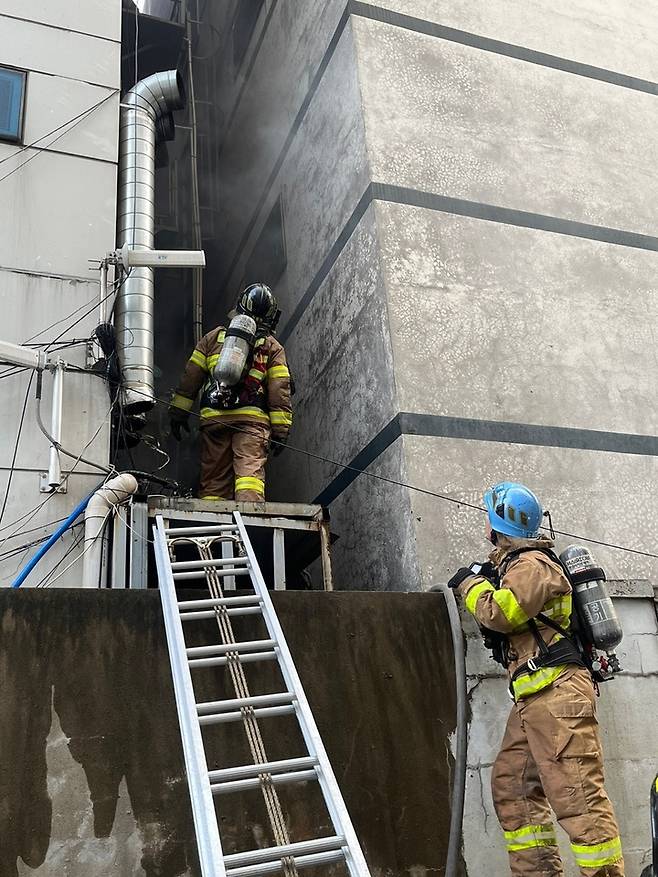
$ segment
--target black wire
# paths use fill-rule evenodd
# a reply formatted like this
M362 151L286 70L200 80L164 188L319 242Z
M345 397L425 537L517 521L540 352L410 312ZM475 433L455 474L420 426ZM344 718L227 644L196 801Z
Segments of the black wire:
M59 126L50 133L54 133L62 128L66 128L60 134L47 144L47 146L33 154L15 168L0 178L0 183L7 179L22 169L31 161L39 156L79 124L89 115L117 94L118 90L114 89L96 104ZM3 161L8 160L21 153L49 135L47 134L20 150L7 157Z
M36 146L40 142L73 122L77 120L82 120L82 117L94 110L106 100L118 93L119 89L113 89L111 94L107 95L104 99L97 104L83 111L79 115L75 116L28 144L26 144L20 149L0 160L0 165L31 148Z
M12 460L1 511L0 512L0 524L2 521L6 510L12 482L15 469L15 465L21 437L31 388L35 372L31 372L25 395L13 452Z
M481 512L486 513L486 508L440 493L403 482L343 463L275 439L270 437L271 444L278 445L292 451L354 473L374 479L464 507ZM618 550L639 555L658 559L658 554L587 537L555 529L556 534ZM247 433L249 431L232 424L223 424L234 431ZM170 401L154 396L154 402L169 407ZM202 416L197 412L191 411L190 414L200 420ZM549 529L542 526L540 529ZM138 389L133 391L139 393ZM147 398L151 397L143 394Z
M60 565L64 562L80 543L84 538L84 530L80 533L75 535L71 544L62 556L35 586L36 588L47 586L43 584L53 575Z

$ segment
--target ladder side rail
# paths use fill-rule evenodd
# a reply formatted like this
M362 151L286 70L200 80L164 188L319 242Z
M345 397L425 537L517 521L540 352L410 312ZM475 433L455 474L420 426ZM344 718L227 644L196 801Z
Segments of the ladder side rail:
M225 877L225 868L213 797L207 777L208 770L200 726L198 720L191 675L186 656L186 648L175 589L163 519L159 514L153 529L155 554L174 688L187 775L188 787L192 808L202 877Z
M240 513L235 511L234 516L248 559L255 591L261 599L263 608L263 617L271 638L276 640L280 654L279 664L288 691L294 692L297 702L297 717L310 756L315 757L318 763L318 778L335 832L345 838L347 851L345 859L351 877L370 877L370 873L332 768L281 626Z

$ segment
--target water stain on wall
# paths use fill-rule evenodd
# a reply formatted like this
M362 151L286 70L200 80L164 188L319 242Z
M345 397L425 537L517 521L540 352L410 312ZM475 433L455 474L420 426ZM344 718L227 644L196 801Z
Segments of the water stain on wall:
M127 877L198 877L199 873L158 592L35 590L0 593L0 875L4 877L76 877L117 874ZM449 819L450 735L454 728L454 690L450 641L442 598L429 594L288 592L274 594L278 611L333 765L373 874L400 875L443 872ZM225 853L273 844L267 816L258 792L219 797L217 801ZM293 841L333 832L315 783L281 789L281 804ZM251 760L241 726L217 725L205 732L209 768L234 766ZM306 754L295 723L283 717L260 722L269 759ZM215 668L194 673L197 701L234 696L222 672ZM252 695L282 690L283 682L270 662L247 667ZM238 639L263 637L260 619L249 616L235 620ZM217 629L204 622L190 627L189 645L207 642ZM344 873L337 868L323 870L323 875Z

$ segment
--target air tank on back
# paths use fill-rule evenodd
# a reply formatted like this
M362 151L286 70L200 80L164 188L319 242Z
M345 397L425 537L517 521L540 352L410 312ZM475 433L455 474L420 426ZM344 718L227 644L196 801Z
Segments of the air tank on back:
M239 383L249 359L256 332L256 323L252 317L242 314L237 314L230 322L218 360L213 370L213 377L221 387L230 388Z
M573 595L581 622L585 628L584 633L594 646L612 656L623 637L623 631L606 584L606 578L604 570L596 564L588 548L578 545L570 545L560 555L560 559L569 572L574 591Z

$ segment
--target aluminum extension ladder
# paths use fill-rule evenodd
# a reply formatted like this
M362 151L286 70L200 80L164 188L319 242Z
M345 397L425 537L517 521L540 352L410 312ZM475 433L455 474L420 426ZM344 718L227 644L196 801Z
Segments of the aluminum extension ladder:
M351 877L369 877L369 871L311 711L240 513L234 512L234 524L166 529L162 516L157 516L154 530L156 559L174 687L200 861L202 877L246 877L283 872L288 877L307 867L344 862ZM334 835L294 843L277 841L276 846L228 855L223 854L213 796L248 789L261 790L267 805L280 808L275 786L310 780L318 781L333 827ZM260 736L258 717L295 714L309 755L271 763L252 752L254 764L208 772L201 727L221 722L244 722L246 731ZM205 703L196 703L191 671L201 666L224 666L230 671L237 694L244 694L246 689L236 686L235 678L242 679L242 663L276 659L283 678L285 691ZM262 614L269 639L237 643L232 633L231 616ZM219 643L187 649L182 623L217 618ZM210 599L178 601L175 589L175 579L204 578L211 594ZM251 584L251 594L224 597L222 579L239 575ZM176 562L174 553L178 544L195 545L200 559ZM211 551L214 544L232 541L238 556L214 558ZM276 825L269 810L273 828L282 826L284 841L288 832L279 809L280 821Z

